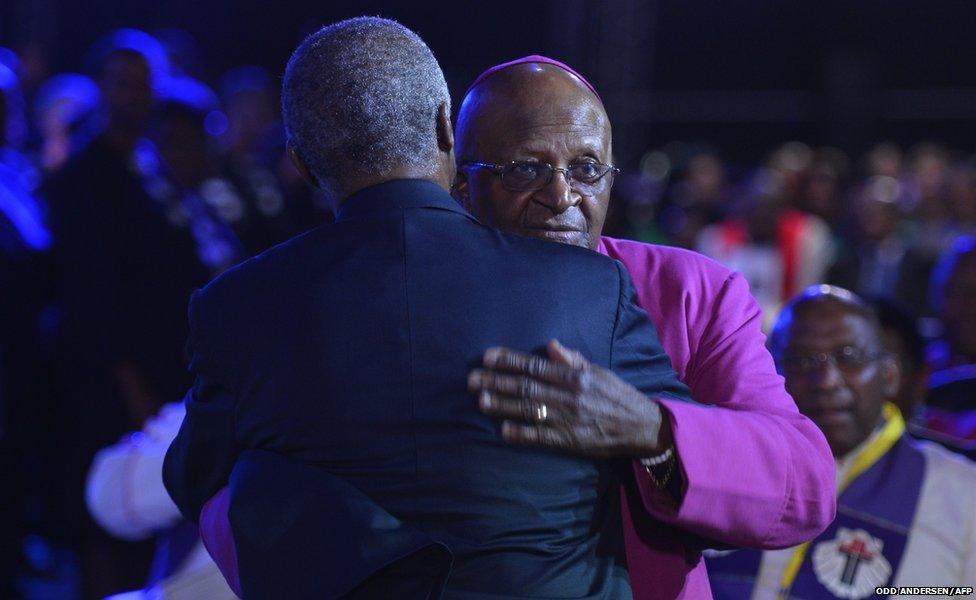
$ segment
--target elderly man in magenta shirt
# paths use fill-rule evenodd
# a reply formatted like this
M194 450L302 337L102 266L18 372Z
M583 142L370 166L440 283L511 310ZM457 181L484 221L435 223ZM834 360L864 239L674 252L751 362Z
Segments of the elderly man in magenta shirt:
M760 311L741 276L695 253L600 236L610 193L594 198L573 191L573 177L611 176L611 126L598 94L588 82L563 64L536 55L492 68L474 82L461 105L457 127L459 176L454 195L482 221L507 231L589 247L623 262L636 285L640 304L648 313L679 376L692 390L694 398L715 408L657 400L667 414L682 482L677 497L660 488L639 455L632 455L633 481L624 481L625 532L629 570L635 598L707 598L710 594L700 549L718 546L779 547L817 534L832 520L834 479L830 451L820 430L798 412L764 345ZM580 414L578 423L563 423L547 436L531 434L532 425L518 425L517 411L497 416L512 420L516 432L526 426L526 436L516 442L538 443L571 452L600 457L601 449L590 432L624 428L615 418L631 412L626 405L599 415Z
M610 123L596 89L565 64L534 55L489 69L471 85L461 106L457 127L459 177L453 195L481 221L509 232L588 247L623 262L634 281L641 306L647 311L677 372L701 405L641 398L609 372L597 374L577 353L551 344L549 360L526 360L513 351L500 350L509 360L495 361L472 377L471 385L484 412L503 420L503 437L512 443L631 463L621 483L627 565L635 598L710 598L710 590L701 551L706 548L745 547L768 549L788 547L814 538L833 520L835 510L833 461L823 433L797 410L764 344L761 312L741 276L700 255L683 250L601 237L610 191L590 197L575 191L573 181L612 176ZM226 489L209 502L200 517L203 538L233 586L237 571L226 517ZM652 402L666 415L664 433L673 439L667 454L650 457L639 450L648 445L640 424ZM579 372L574 389L556 383L550 374L561 369ZM573 403L574 410L551 411L553 418L544 419L546 401ZM589 392L580 392L579 379L590 381Z

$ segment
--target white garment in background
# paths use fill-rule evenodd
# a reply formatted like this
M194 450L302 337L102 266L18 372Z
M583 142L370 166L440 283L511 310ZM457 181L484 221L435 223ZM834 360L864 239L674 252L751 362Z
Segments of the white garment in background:
M185 413L183 402L165 404L157 416L149 418L141 432L131 434L118 443L97 453L89 472L86 488L86 500L91 516L110 534L123 540L137 540L149 538L159 531L175 525L183 518L165 489L162 479L162 467L166 451L178 432ZM111 600L153 600L160 599L183 600L230 600L236 598L199 540L176 572L150 588L113 596Z
M976 464L946 450L940 446L931 442L913 441L926 459L925 477L919 492L919 499L904 551L891 585L895 587L973 586L976 581ZM793 548L764 552L751 600L771 600L776 598ZM839 484L847 474L853 461L842 458L837 461ZM877 431L844 458L854 456L877 436Z

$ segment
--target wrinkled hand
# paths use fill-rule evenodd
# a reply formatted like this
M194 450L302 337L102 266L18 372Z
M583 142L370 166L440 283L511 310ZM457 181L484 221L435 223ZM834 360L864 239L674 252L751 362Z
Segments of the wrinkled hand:
M478 395L481 412L502 419L502 436L509 443L563 450L573 454L595 458L652 456L661 452L671 444L670 426L659 405L610 371L590 363L578 352L566 348L553 339L547 348L549 359L504 348L489 348L483 356L484 369L475 369L468 376L468 389Z

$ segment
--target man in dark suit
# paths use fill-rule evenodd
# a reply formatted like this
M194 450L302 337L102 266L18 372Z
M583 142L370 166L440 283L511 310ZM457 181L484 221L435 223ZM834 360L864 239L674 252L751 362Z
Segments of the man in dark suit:
M191 367L197 381L186 398L187 416L163 466L167 488L186 517L196 521L205 502L230 479L230 514L244 597L427 597L490 598L553 597L628 598L632 595L622 555L614 463L509 446L495 423L479 411L466 386L469 370L494 356L493 346L536 352L553 338L578 351L598 369L611 369L644 395L688 398L645 313L636 306L633 287L621 264L583 249L503 234L478 223L447 194L455 175L449 94L437 61L417 35L391 21L363 17L328 26L306 39L290 59L283 84L283 107L292 158L307 177L339 199L336 222L289 241L228 272L195 295L189 307ZM659 453L669 447L671 432L657 402L647 398L647 448ZM531 406L531 420L544 422L568 404ZM553 188L570 184L564 173L556 173ZM546 376L571 376L555 369Z

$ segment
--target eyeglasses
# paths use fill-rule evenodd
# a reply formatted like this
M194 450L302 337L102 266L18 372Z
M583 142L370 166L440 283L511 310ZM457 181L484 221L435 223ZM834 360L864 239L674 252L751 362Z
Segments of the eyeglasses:
M787 354L780 361L785 372L798 375L805 375L820 371L827 363L831 363L843 373L849 375L856 374L872 363L885 356L885 352L871 352L852 346L845 346L831 353L793 354Z
M466 169L486 169L501 177L501 184L509 191L522 192L535 191L543 188L551 182L555 172L563 173L571 189L583 195L589 196L602 193L612 185L614 175L620 171L618 168L597 162L583 162L572 164L565 168L557 168L548 163L532 161L515 161L502 165L473 161L463 161L460 166Z

